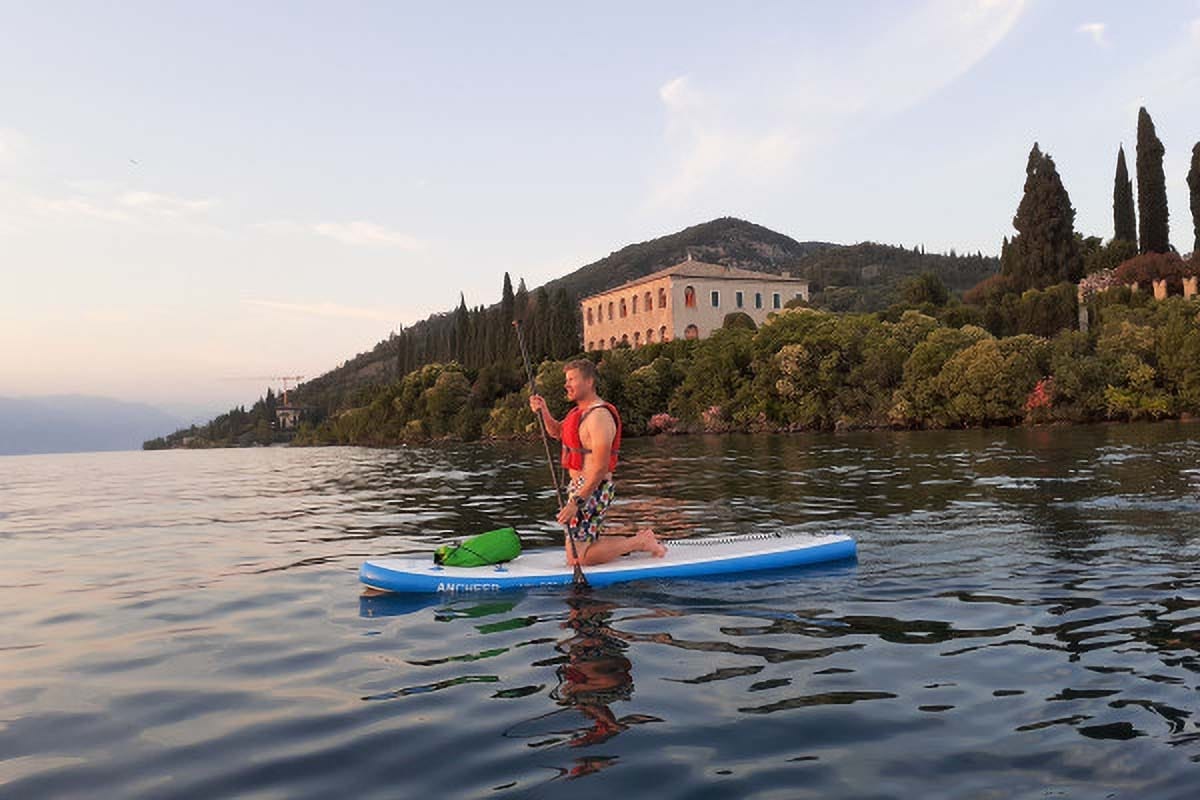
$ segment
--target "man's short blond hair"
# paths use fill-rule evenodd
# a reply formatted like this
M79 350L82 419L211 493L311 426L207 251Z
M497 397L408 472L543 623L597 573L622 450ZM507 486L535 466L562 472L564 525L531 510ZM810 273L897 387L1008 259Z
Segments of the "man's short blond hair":
M595 364L591 361L586 359L578 359L566 363L564 366L564 373L573 370L578 372L580 377L591 380L594 383L597 377L597 372Z

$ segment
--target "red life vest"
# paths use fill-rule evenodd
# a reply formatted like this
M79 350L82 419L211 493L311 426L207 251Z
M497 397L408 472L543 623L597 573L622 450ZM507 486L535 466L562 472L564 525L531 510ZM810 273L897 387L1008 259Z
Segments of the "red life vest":
M610 452L608 471L614 471L617 465L622 433L622 425L618 410L610 403L604 402L586 409L574 407L563 420L561 430L562 453L561 461L564 468L577 471L583 469L583 456L593 451L583 447L579 431L583 418L592 411L603 407L611 413L616 424L616 432Z

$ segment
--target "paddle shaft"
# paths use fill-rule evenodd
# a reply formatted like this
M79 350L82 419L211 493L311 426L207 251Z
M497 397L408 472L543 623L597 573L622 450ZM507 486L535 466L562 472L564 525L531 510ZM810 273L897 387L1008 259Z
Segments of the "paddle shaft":
M549 444L549 439L546 424L540 409L537 416L546 458L559 509L565 505L561 486L554 464ZM515 319L512 323L516 331L523 361L530 388L531 396L537 394L535 381L519 321ZM587 586L587 580L581 568L574 538L568 528L566 538L574 564L574 580L576 584Z

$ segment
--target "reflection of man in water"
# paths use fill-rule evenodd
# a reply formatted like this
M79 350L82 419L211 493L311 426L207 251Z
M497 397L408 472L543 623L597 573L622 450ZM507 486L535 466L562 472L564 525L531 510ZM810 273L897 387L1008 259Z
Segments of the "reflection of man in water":
M618 719L610 708L611 703L630 699L633 693L632 664L625 654L629 644L608 624L615 606L583 596L575 596L568 600L570 611L564 626L574 633L555 647L567 657L558 670L559 685L550 695L561 704L576 708L591 720L592 726L575 732L569 743L573 748L603 743L632 725L659 720L647 715L631 715ZM611 759L582 760L572 774L585 774L612 764Z

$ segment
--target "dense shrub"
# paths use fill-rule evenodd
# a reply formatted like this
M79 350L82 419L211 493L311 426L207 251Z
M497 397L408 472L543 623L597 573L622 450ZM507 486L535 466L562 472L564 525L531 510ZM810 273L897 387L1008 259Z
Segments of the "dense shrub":
M1071 421L1155 419L1184 412L1200 414L1200 300L1173 297L1161 302L1121 286L1093 295L1088 301L1095 323L1090 334L1058 328L1074 310L1073 286L1065 284L1045 289L989 296L1018 325L1046 332L996 336L976 324L948 325L943 316L954 304L922 311L893 307L884 313L843 315L801 307L774 314L755 332L740 327L722 328L705 340L662 343L603 352L599 367L599 394L619 406L630 435L680 430L705 431L896 426L935 427ZM305 425L296 440L306 443L388 444L425 438L530 435L537 430L519 374L501 369L470 371L454 363L426 365L389 385L363 394L361 404L331 416L318 426ZM567 412L561 361L545 361L538 366L535 382L559 419ZM250 443L270 432L252 424L240 434Z

